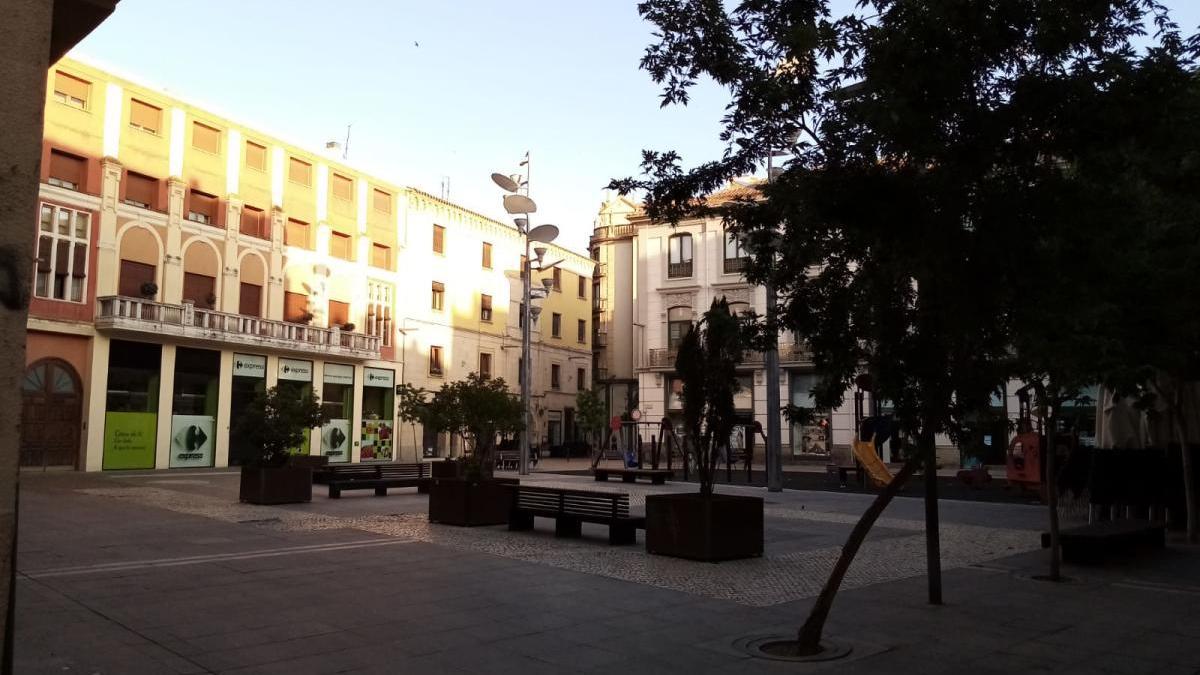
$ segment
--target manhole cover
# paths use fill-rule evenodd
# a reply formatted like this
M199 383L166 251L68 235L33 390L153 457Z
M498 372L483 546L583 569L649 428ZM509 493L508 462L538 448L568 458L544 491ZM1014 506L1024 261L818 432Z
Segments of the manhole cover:
M747 636L736 640L733 645L736 649L753 657L779 661L798 662L822 662L844 658L852 652L852 646L828 640L821 640L821 652L811 655L800 655L797 650L797 642L794 635L772 634L768 635Z

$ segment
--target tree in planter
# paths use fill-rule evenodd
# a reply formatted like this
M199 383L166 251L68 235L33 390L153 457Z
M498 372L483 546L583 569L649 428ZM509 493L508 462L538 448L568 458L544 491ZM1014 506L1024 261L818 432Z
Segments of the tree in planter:
M728 447L730 436L737 421L733 397L740 387L735 370L746 348L746 339L738 319L730 313L727 301L721 298L714 300L700 322L685 335L679 346L674 369L682 384L682 412L684 428L695 459L701 495L709 499L713 494L719 449Z
M801 651L816 651L825 616L840 579L871 524L918 461L925 463L929 602L941 603L934 441L939 432L955 436L1009 374L1013 326L1009 321L1024 251L1039 227L1059 227L1041 211L1047 187L1073 180L1072 158L1086 148L1121 165L1121 152L1093 137L1084 144L1063 145L1093 111L1079 97L1104 97L1112 74L1133 63L1147 23L1156 23L1152 45L1179 54L1184 46L1161 6L1148 0L1113 1L1080 8L1016 0L936 3L866 0L845 16L831 17L827 2L768 0L727 5L703 0L644 0L638 9L656 28L656 43L647 48L641 64L663 88L663 105L688 103L690 88L705 76L732 93L720 138L729 144L723 156L685 171L676 152L644 152L642 165L649 178L613 181L621 193L644 188L649 217L670 222L697 215L719 216L751 250L750 281L769 282L780 292L779 327L791 329L808 343L822 380L815 393L821 407L836 405L863 368L874 376L876 395L893 403L900 432L917 439L918 451L858 524L800 636ZM760 191L764 199L708 205L703 198L756 166L782 146L797 151L791 164ZM1121 228L1121 221L1108 215L1094 222L1098 229Z
M465 449L466 477L475 480L492 476L493 470L493 454L499 435L517 433L523 428L520 399L510 392L503 378L489 378L470 372L467 379L443 384L439 390L431 392L409 386L401 390L399 407L401 418L410 422L420 422L427 431L452 433L463 441Z
M246 440L256 453L249 462L250 466L267 467L276 467L285 465L293 449L301 446L305 433L314 428L321 427L329 420L317 396L308 395L297 397L281 391L278 387L270 387L256 396L241 415L232 432Z
M601 448L603 431L607 428L607 414L605 404L598 391L594 389L586 389L578 392L576 399L576 425L582 430L591 446L593 452Z

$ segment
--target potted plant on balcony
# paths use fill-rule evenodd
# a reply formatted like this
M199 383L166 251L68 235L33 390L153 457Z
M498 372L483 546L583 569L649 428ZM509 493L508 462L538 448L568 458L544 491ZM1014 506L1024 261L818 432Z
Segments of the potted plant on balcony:
M146 282L141 285L139 289L141 296L146 299L152 299L158 294L158 285L153 282Z
M715 300L698 325L690 330L680 344L675 364L676 375L682 381L683 417L688 449L693 455L700 484L699 493L650 495L646 497L646 548L649 553L713 562L732 559L761 556L763 551L763 499L756 497L715 494L714 483L720 449L728 446L730 435L737 422L733 397L739 387L736 368L744 353L747 336L737 318L730 313L727 302L723 299Z
M420 424L428 431L451 434L461 439L465 453L453 471L441 472L430 480L429 501L429 518L431 522L465 526L503 524L507 521L510 494L508 486L517 482L511 479L498 479L493 476L493 456L497 440L501 435L513 433L522 429L522 412L519 399L511 393L502 378L488 378L472 372L465 380L447 383L434 393L406 385L400 389L400 416L406 421Z
M244 438L255 453L241 469L240 501L258 504L277 504L311 502L312 487L312 465L291 462L293 449L301 446L306 432L327 422L327 416L316 396L297 397L280 391L278 387L273 387L261 393L252 401L241 417L233 432Z

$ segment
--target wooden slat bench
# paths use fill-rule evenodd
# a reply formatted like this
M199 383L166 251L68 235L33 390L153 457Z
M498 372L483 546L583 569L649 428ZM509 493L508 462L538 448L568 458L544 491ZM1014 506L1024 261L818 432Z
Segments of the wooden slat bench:
M1099 522L1061 530L1059 538L1064 561L1077 564L1094 564L1102 562L1111 555L1132 553L1144 549L1165 547L1165 524L1141 520L1120 520ZM1042 548L1050 547L1049 533L1042 533Z
M519 466L519 452L513 451L504 451L502 452L497 452L495 456L495 468L501 470L516 470Z
M651 483L657 485L663 485L668 480L673 480L674 471L666 469L599 468L593 468L594 480L604 482L611 476L619 476L623 482L634 483L638 477L650 479Z
M521 485L514 488L509 520L509 529L516 531L533 529L534 517L554 518L556 522L555 532L558 537L581 537L581 523L587 522L609 525L609 542L614 545L636 543L636 529L645 529L645 518L629 515L629 494Z
M430 476L428 465L424 463L382 463L378 464L363 464L327 467L327 474L324 481L329 487L329 498L339 498L343 490L373 489L376 496L386 496L388 488L417 487L419 492L424 493L428 491L428 483Z

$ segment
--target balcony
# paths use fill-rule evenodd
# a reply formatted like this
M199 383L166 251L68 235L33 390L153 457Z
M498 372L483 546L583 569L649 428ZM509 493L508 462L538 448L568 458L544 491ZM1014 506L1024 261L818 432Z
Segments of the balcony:
M603 226L595 228L592 237L592 241L614 238L632 237L635 233L635 226L630 224L609 226Z
M739 257L737 258L724 258L723 263L723 270L725 274L740 273L744 273L749 264L749 257Z
M676 348L658 348L649 350L643 366L644 370L673 370L677 353ZM812 365L812 358L803 344L787 344L778 345L779 361L780 365ZM746 351L743 356L741 364L761 367L765 361L765 353L758 351Z
M165 336L206 343L219 347L225 346L293 352L310 356L319 355L347 359L375 359L380 357L381 337L341 331L337 328L325 328L227 313L195 307L191 304L175 305L121 296L98 297L98 310L95 323L98 330L136 337Z
M692 276L693 270L693 262L690 260L685 262L671 263L668 264L667 273L668 278L687 278Z

